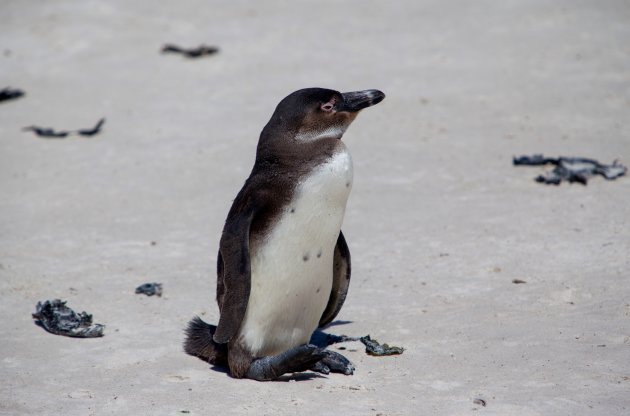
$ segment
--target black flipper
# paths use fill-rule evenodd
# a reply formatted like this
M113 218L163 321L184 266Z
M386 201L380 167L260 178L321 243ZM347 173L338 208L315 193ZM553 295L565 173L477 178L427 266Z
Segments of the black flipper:
M220 250L219 261L223 261L218 267L219 272L217 290L220 315L218 326L213 338L216 343L226 343L232 339L239 329L245 314L249 298L251 283L251 269L249 247L250 228L254 217L260 207L256 205L252 197L237 206L236 201L227 219L220 242Z
M319 323L319 328L323 327L332 322L339 312L345 300L350 282L351 272L351 261L349 249L342 232L340 231L334 253L333 266L333 283L330 297L327 305L323 313Z

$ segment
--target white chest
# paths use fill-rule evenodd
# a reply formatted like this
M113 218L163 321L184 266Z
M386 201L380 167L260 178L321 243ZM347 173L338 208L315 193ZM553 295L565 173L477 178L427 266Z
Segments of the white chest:
M257 356L273 355L307 342L318 324L329 298L332 284L333 256L353 178L350 154L345 151L335 155L325 164L320 166L302 181L296 189L292 203L287 205L265 240L254 244L250 247L251 269L251 292L245 317L240 332L246 345Z

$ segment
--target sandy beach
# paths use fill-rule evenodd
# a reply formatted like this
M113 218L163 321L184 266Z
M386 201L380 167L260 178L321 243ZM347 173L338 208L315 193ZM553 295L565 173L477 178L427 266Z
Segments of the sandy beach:
M581 156L630 166L630 3L623 1L358 1L179 2L66 0L34 1L4 0L0 6L0 87L21 88L26 96L0 104L0 415L515 415L630 415L630 176L608 181L599 175L581 184L541 185L533 179L550 168L512 166L513 155ZM303 87L323 87L343 91L377 88L388 94L384 102L361 113L343 138L354 159L354 183L342 228L352 254L352 281L345 305L329 333L371 337L406 349L403 355L371 358L358 341L333 345L357 366L354 376L306 374L273 382L238 380L182 351L183 329L194 315L216 324L215 265L220 234L228 209L251 169L259 133L281 98ZM63 299L77 312L86 311L107 328L103 338L77 339L52 335L36 325L31 316L39 300ZM41 138L21 128L33 125L71 130L90 127L105 116L103 131L92 137ZM220 53L197 59L159 52L165 43L194 47L203 44L220 47ZM163 297L136 296L134 288L146 282L163 283Z

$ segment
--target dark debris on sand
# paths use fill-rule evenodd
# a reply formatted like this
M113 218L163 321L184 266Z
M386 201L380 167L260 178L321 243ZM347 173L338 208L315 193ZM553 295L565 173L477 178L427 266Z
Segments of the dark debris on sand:
M198 58L204 56L211 55L215 54L219 52L219 48L214 46L201 45L195 48L183 48L172 44L168 44L163 46L162 53L175 53L180 54L188 58Z
M66 302L58 299L50 301L38 302L36 306L36 312L31 315L36 320L36 324L40 325L49 332L53 334L79 338L85 338L102 337L105 326L100 324L92 324L92 315L84 312L78 314L70 308L66 306Z
M540 183L558 185L563 181L567 181L570 183L577 182L586 185L589 178L595 175L600 175L609 180L613 180L626 174L627 168L615 161L610 165L602 164L596 160L592 159L577 157L569 157L547 158L540 154L536 154L532 156L522 156L513 158L513 165L518 166L534 166L551 165L555 166L553 170L542 175L537 176L535 180Z
M13 89L9 87L8 87L1 90L0 91L0 102L16 99L21 97L25 95L24 91L23 91L19 89Z
M366 352L368 355L379 356L398 355L404 353L404 348L400 347L392 346L387 345L389 344L381 344L376 340L371 338L369 334L364 337L361 337L360 340L366 347Z
M144 294L148 296L152 296L156 295L161 298L162 292L162 284L153 282L154 283L146 283L139 286L135 289L135 293L138 294Z
M53 128L33 126L24 127L22 130L25 131L30 131L34 132L37 136L45 138L64 138L70 135L78 135L86 137L90 137L100 133L101 129L105 122L105 118L101 118L93 128L80 129L75 131L59 130L54 130Z

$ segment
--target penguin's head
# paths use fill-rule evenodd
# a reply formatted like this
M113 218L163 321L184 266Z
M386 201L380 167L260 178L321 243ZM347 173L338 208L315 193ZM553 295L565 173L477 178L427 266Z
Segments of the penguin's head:
M368 90L342 93L332 90L320 88L309 88L296 91L284 98L278 105L269 122L263 131L261 138L268 134L283 140L290 140L300 142L312 142L320 139L329 138L340 139L346 130L361 110L378 103L385 98L385 94L377 90Z

